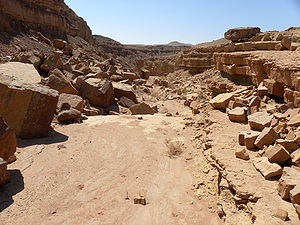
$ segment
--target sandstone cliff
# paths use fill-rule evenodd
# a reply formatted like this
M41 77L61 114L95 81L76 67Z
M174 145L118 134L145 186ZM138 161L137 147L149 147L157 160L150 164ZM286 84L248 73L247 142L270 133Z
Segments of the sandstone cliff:
M39 31L52 37L57 37L64 38L66 35L79 36L89 42L92 42L92 33L86 22L78 16L65 4L63 0L0 0L0 31L4 31L10 33L25 32L31 30L29 29Z

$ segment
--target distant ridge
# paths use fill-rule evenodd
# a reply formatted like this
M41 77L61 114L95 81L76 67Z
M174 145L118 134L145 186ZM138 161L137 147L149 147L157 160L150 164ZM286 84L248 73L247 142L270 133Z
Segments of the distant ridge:
M181 43L177 41L173 41L169 43L166 45L171 46L194 46L192 44L182 43Z

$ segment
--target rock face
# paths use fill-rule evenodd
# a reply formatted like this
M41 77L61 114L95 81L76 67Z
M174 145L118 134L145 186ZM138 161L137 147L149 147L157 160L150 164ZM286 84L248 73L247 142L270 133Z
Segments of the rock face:
M106 79L88 78L90 79L84 80L80 90L81 96L88 99L90 103L97 106L108 107L114 100L114 91L112 83L108 80Z
M254 36L258 33L260 33L260 28L256 27L242 27L240 28L236 28L228 30L224 35L224 37L228 40L232 40L230 41L236 42L246 40Z
M58 99L58 92L43 86L26 83L15 78L0 74L0 95L4 97L0 99L0 112L7 123L15 132L18 137L25 138L34 138L47 136L55 112Z
M9 63L0 64L0 73L10 76L12 76L22 80L26 82L32 83L36 83L37 84L41 82L41 78L38 72L32 64L23 63L17 62L7 62Z
M92 42L92 33L86 22L75 14L64 2L63 0L0 0L0 20L2 21L0 25L0 30L8 33L25 32L30 29L39 31L52 37L59 37L64 38L67 34L73 36L79 36L89 42Z
M11 156L13 156L16 151L17 141L16 142L16 137L14 131L10 128L8 126L5 122L1 116L0 117L0 158L5 159L3 160L8 161Z

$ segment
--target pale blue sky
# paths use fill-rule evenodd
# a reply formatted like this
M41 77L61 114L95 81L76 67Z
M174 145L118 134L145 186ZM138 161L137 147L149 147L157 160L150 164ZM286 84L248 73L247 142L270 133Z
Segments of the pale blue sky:
M195 44L215 40L221 38L226 30L234 27L247 26L259 26L263 31L272 30L284 30L292 26L300 26L300 0L208 0L204 1L200 0L64 0L77 14L85 19L92 30L94 34L98 34L112 38L124 44L134 43L135 44L154 44L167 43L174 40L182 42Z

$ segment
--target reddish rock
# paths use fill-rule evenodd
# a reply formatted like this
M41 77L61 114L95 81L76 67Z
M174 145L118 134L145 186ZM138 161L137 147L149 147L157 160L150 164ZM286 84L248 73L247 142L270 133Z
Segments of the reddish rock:
M63 63L61 59L60 58L59 54L56 53L56 54L49 56L45 59L43 64L41 65L41 69L47 72L49 72L55 69L58 69L62 71L63 67Z
M4 185L5 184L9 181L10 177L10 175L8 171L7 170L7 162L1 158L0 159L0 186Z
M248 132L249 133L251 132L244 131L242 132L240 132L238 136L238 140L240 145L245 145L245 136Z
M297 204L300 205L300 184L297 184L290 192L290 197L291 201L293 204Z
M8 125L15 131L16 135L22 138L34 138L47 136L56 108L58 100L58 92L41 85L29 84L5 75L0 75L0 94L3 98L0 98L0 113Z
M243 40L248 39L254 36L258 33L260 33L260 28L256 27L242 27L240 28L236 28L228 30L224 35L225 38L234 42L237 42Z
M124 107L129 108L134 105L135 105L135 102L134 102L130 99L124 96L123 97L122 96L118 102L118 104Z
M143 102L142 103L136 104L130 107L129 110L131 111L132 115L141 115L148 114L153 115L155 112L150 106Z
M286 150L291 153L296 150L298 149L298 148L297 144L295 140L279 139L275 141L277 142L275 143L277 143L285 147Z
M251 129L261 131L266 127L269 127L271 123L272 119L272 116L265 112L258 112L253 114L249 116L248 117L248 121L251 128Z
M277 134L274 129L270 127L271 128L264 128L264 129L256 139L254 143L254 145L258 147L259 149L263 149L263 148L266 144L267 146L274 143L277 138Z
M286 151L284 147L278 144L273 145L275 146L269 146L266 150L264 156L266 156L269 160L271 162L277 163L281 165L285 163L289 158L290 160L290 154Z
M135 73L129 72L122 72L122 74L121 74L123 78L128 79L133 81L134 80L138 78L138 77Z
M58 115L57 118L57 120L61 123L73 121L75 120L80 121L81 116L81 112L78 110L73 108L69 108L71 109L61 111Z
M114 90L112 84L109 80L105 79L90 78L82 82L83 83L80 92L81 96L89 100L90 103L96 106L109 107L107 106L111 105L114 100Z
M255 96L257 97L252 98L252 99L249 104L249 107L251 107L255 106L260 107L260 105L261 101L259 97Z
M68 81L64 74L59 70L57 68L49 73L49 77L46 83L46 85L55 90L59 91L59 93L64 93L76 95L79 93L71 83L72 82Z
M292 153L291 156L292 160L292 164L298 167L300 167L300 149L298 149Z
M280 98L283 98L284 96L284 84L279 83L272 79L265 79L263 82L265 87L266 86L268 89L268 93L272 95L276 96Z
M1 116L0 117L0 158L4 159L5 161L9 161L9 158L13 156L16 151L17 141L16 142L16 137L14 131L10 128L8 126L5 122Z
M77 95L67 94L66 94L62 93L64 94L60 94L57 106L58 111L61 111L63 104L68 103L70 106L71 107L81 112L83 111L84 102L83 98Z

